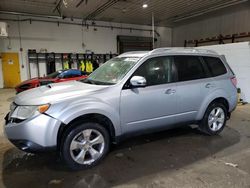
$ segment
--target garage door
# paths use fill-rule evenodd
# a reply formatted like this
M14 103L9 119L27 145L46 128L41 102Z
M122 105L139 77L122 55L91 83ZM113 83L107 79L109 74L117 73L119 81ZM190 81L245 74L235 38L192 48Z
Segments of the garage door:
M125 52L134 51L148 51L152 50L152 38L148 37L144 37L128 36L119 36L117 37L118 49L118 53L120 54Z

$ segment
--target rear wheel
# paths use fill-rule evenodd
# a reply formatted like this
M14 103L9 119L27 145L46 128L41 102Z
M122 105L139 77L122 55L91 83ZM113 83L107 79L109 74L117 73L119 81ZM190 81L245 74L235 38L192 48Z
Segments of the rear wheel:
M199 129L203 132L209 135L216 135L220 133L224 128L226 123L227 117L227 111L225 106L223 105L225 104L217 103L216 102L211 104L210 104L206 111L204 116L199 126Z
M68 166L72 169L82 169L91 167L95 165L104 158L108 151L110 142L108 131L100 125L95 123L84 123L73 127L66 131L63 136L61 147L61 153L64 160Z

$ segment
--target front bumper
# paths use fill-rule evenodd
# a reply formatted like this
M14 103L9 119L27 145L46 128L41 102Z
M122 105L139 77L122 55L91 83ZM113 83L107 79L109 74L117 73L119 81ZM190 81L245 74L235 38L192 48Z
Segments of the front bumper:
M24 151L30 152L41 151L47 150L52 148L56 148L57 142L57 136L59 128L62 122L49 116L45 114L40 114L38 115L23 121L19 123L11 123L10 121L6 120L6 124L4 128L5 134L6 136L15 146Z
M44 152L56 150L56 147L55 146L51 147L44 147L28 140L9 140L12 144L21 150L27 152L31 153Z

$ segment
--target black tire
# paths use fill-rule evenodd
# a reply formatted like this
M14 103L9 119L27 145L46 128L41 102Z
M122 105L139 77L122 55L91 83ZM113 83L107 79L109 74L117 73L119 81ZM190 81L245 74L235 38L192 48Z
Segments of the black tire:
M215 102L211 104L210 104L207 109L202 120L200 122L199 126L199 130L204 133L211 136L216 135L218 135L224 128L226 124L227 118L227 110L224 104L216 102ZM210 113L215 109L218 108L219 108L223 110L224 114L224 121L221 127L217 130L212 130L210 127L208 122Z
M62 140L60 150L61 156L69 168L73 170L78 170L90 168L96 165L97 164L105 157L109 150L110 144L110 137L108 131L102 126L96 123L78 123L66 130L62 137ZM70 148L71 143L75 137L83 131L85 131L89 129L95 130L97 131L103 136L104 144L102 151L103 151L99 158L89 164L81 164L77 162L73 159L72 154ZM83 150L78 149L81 151Z

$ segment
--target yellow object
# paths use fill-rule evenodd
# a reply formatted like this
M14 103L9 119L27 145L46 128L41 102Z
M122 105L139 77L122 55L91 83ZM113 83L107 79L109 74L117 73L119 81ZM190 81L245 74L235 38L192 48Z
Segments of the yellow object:
M63 69L69 69L69 61L64 61L63 65Z
M80 69L81 71L85 71L85 64L83 59L81 62L80 60Z
M93 65L90 61L86 61L86 72L89 73L93 72Z
M47 111L50 106L49 104L44 104L46 105L42 105L38 107L38 111L41 113L43 113Z
M2 58L2 69L3 73L4 87L7 88L13 88L18 84L21 82L20 77L20 73L19 58L18 53L3 53L1 54Z

